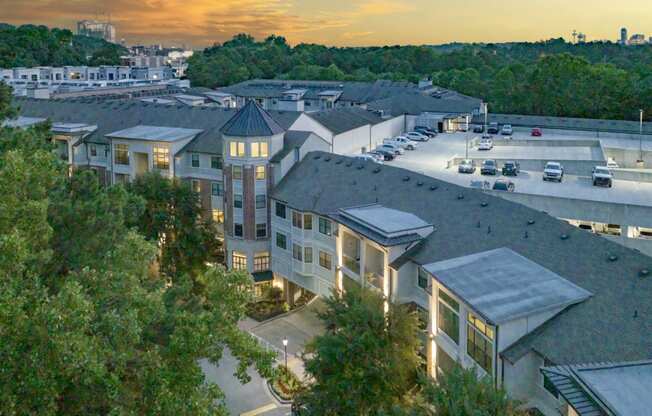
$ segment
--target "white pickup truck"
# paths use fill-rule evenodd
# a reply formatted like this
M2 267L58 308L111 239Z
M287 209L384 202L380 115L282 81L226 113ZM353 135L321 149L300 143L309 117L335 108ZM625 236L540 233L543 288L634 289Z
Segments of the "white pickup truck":
M597 166L593 168L592 175L592 180L593 186L600 186L612 188L613 184L613 175L608 167L602 166Z
M563 179L564 171L563 166L558 162L547 162L544 169L543 176L543 181L556 181L561 183Z

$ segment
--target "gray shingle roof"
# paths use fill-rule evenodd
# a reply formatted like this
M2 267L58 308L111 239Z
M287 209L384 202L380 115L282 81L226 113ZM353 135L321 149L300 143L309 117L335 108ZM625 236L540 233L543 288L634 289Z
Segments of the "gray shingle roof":
M317 121L333 133L337 134L370 124L373 125L383 122L383 118L373 112L357 107L351 107L347 108L338 108L311 113L306 114Z
M370 102L367 107L374 110L381 110L388 114L396 116L404 114L419 115L425 112L431 112L453 114L472 114L474 110L479 109L481 100L469 97L459 96L455 96L452 98L436 98L431 96L419 94L409 94L405 93L380 100Z
M274 119L253 100L249 100L244 107L237 111L235 115L225 123L221 130L222 134L227 136L248 137L271 136L282 133L285 131Z
M287 131L284 135L284 144L283 148L274 155L270 160L271 163L278 163L296 148L300 148L310 136L315 133L307 131Z
M409 259L421 265L502 247L506 247L550 270L593 294L588 300L568 308L503 352L506 359L515 360L533 348L556 364L581 362L642 360L652 358L652 337L644 335L652 333L652 278L638 275L642 269L652 270L652 258L598 236L579 229L539 211L472 189L465 188L406 170L385 165L380 167L372 162L363 162L322 152L315 152L307 155L302 162L294 166L276 188L273 197L286 202L293 208L328 215L340 208L375 203L412 213L435 226L435 231L427 237L423 245ZM611 255L618 256L616 261L608 260ZM561 239L563 233L569 238Z
M128 101L116 101L96 100L92 98L60 100L41 100L21 98L14 98L14 104L20 107L20 115L32 117L48 118L55 122L73 122L86 123L98 126L97 130L86 139L91 143L107 144L106 134L139 125L148 125L199 129L204 130L182 150L216 154L222 154L222 135L219 129L235 114L235 110L212 107L194 107L183 105L170 105L146 103L134 100ZM272 111L268 113L284 128L289 127L301 113L284 111Z

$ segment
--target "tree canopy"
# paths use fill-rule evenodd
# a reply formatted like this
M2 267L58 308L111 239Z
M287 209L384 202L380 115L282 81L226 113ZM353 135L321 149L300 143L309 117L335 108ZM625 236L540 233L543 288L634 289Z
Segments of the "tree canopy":
M424 77L430 77L436 85L485 99L493 112L600 118L637 119L641 107L652 118L652 47L628 47L608 42L572 44L559 39L531 43L481 44L459 44L439 46L329 47L313 44L301 44L290 46L283 37L273 35L259 42L249 35L241 34L221 45L215 45L195 54L189 61L188 76L194 86L219 87L255 78L358 81L372 81L378 79L403 80L415 82Z

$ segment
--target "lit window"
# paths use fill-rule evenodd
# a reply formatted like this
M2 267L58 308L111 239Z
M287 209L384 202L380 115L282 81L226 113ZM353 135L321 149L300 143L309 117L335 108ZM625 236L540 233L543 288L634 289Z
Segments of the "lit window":
M200 166L200 158L199 154L192 154L191 157L191 166L194 168L199 168Z
M243 237L243 225L238 223L235 223L234 226L234 236L237 237Z
M233 166L232 169L232 179L235 180L242 180L243 173L242 168L242 166Z
M268 144L265 142L254 142L252 143L251 144L251 156L254 157L268 157Z
M304 247L304 262L307 263L313 263L313 254L312 247Z
M222 158L218 156L211 156L211 168L214 169L222 169L223 161L222 163Z
M312 230L312 215L310 214L304 214L303 219L303 229L306 230Z
M231 143L230 141L230 156L233 157L245 157L245 143L243 142L232 141Z
M293 211L292 214L292 225L297 228L302 228L303 222L303 215L299 212Z
M255 169L255 179L258 180L265 180L266 176L266 170L265 166L256 166Z
M263 224L256 224L256 238L266 238L267 234L267 224L265 223L261 223Z
M320 250L319 253L319 265L324 268L330 270L332 269L332 255Z
M243 198L242 194L234 194L233 204L234 208L242 208L243 206Z
M493 374L493 329L471 313L468 314L467 335L467 354L472 358L489 374Z
M325 235L331 236L332 234L332 228L331 221L325 218L320 217L319 220L319 232Z
M232 253L232 268L235 270L247 270L247 257L245 254L234 251Z
M127 144L114 144L114 160L115 164L125 165L129 165L129 152Z
M261 253L256 253L254 256L254 272L257 272L269 270L270 266L270 257L268 252L259 252Z
M223 186L221 182L211 182L211 192L212 196L222 196L223 194Z
M263 195L256 195L255 200L256 209L264 209L266 206L266 195L262 194Z
M297 244L293 244L293 258L298 261L303 261L303 248L299 245Z
M275 213L277 217L284 218L285 220L286 216L286 205L278 202L276 202L275 205Z
M165 147L153 147L153 164L155 169L164 170L169 169L169 149Z
M191 182L192 191L198 193L202 192L201 191L201 188L200 181L195 179L194 178Z
M212 212L212 218L215 223L219 224L223 224L224 222L224 211L219 209L213 209Z
M286 250L287 248L287 238L284 234L277 232L276 235L276 246L282 249Z
M459 341L459 303L441 289L439 291L438 310L438 320L437 325L438 329L442 331L452 340L457 344Z

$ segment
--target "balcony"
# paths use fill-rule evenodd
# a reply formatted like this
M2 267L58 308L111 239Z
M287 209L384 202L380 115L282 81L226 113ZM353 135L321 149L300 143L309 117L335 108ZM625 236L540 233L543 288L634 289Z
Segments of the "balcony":
M354 273L360 275L361 265L360 266L361 250L361 241L357 238L348 233L344 232L342 239L342 258L344 266L349 270Z
M365 249L365 254L364 275L366 283L382 291L384 288L385 264L385 253L370 244L366 244Z

